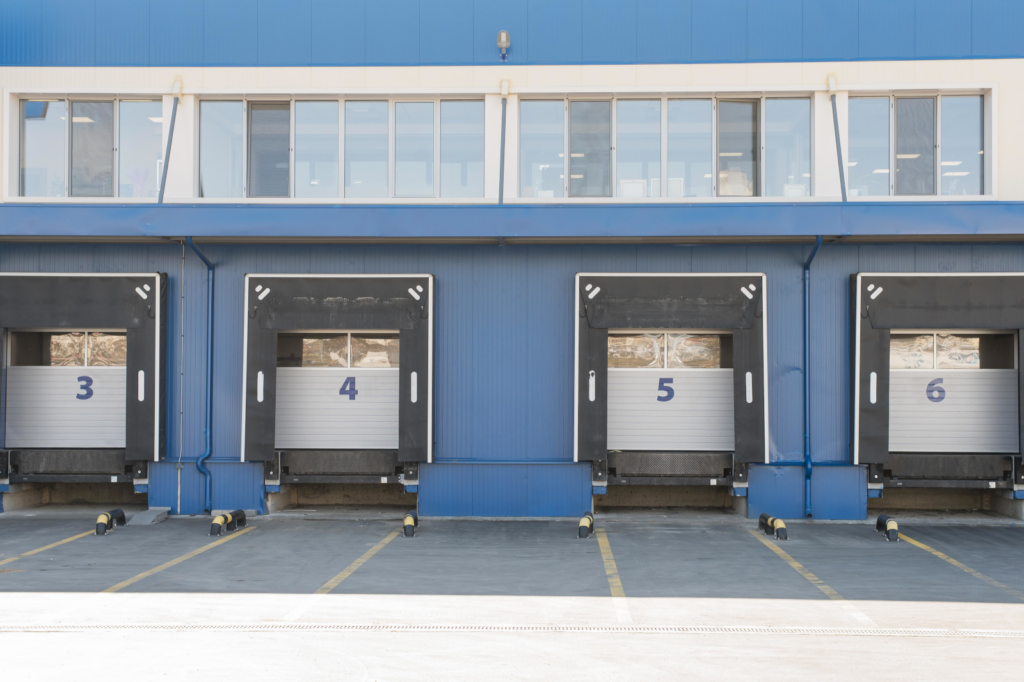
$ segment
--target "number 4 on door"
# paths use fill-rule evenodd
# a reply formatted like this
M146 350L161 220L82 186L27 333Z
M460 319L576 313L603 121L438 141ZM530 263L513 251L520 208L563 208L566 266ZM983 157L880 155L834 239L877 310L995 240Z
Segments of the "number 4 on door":
M339 390L339 395L347 395L350 400L355 400L358 393L356 389L355 377L347 377Z

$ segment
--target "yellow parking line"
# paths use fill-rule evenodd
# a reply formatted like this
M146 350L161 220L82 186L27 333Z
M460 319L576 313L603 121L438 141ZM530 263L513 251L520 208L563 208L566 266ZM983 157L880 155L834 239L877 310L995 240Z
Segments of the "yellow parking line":
M94 534L95 530L90 530L40 548L26 552L4 560L0 560L0 566L16 561L22 558L34 555L47 550L70 542L83 537Z
M625 597L624 591L615 560L610 547L605 531L597 528L596 532L600 549L603 559L605 569L612 597Z
M192 551L184 555L119 583L102 591L105 593L113 593L174 566L247 533L255 529L255 527L249 527Z
M397 529L389 534L360 557L353 562L341 572L327 582L316 591L315 594L326 594L330 592L338 585L346 579L371 558L400 533L402 529Z
M975 570L939 551L931 547L909 537L901 532L899 537L915 546L924 550L990 585L1006 592L1023 601L1024 601L1024 592L1019 591L1003 584Z

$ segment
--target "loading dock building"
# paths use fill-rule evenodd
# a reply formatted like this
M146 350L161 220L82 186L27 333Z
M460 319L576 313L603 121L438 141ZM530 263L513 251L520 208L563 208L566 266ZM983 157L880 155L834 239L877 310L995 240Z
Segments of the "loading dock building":
M717 506L787 518L865 519L869 506L975 508L1024 515L1020 333L1024 295L1024 125L1021 121L1024 9L1001 0L784 2L401 0L233 0L222 2L0 2L0 166L0 359L0 509L75 500L147 502L181 515L237 507L264 513L296 503L382 503L415 506L423 516L577 516L596 507ZM497 47L498 31L509 31L510 47Z

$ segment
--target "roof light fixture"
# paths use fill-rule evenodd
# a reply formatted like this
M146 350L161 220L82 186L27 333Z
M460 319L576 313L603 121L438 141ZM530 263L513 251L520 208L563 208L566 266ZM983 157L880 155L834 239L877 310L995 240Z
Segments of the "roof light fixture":
M510 48L510 35L508 31L502 30L498 32L497 45L501 50L501 56L500 61L507 62L507 55L506 51Z

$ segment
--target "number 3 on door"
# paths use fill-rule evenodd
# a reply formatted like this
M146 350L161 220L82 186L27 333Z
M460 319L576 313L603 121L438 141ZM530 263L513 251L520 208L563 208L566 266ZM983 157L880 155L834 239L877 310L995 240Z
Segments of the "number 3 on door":
M659 381L658 392L665 392L666 395L662 396L662 395L657 396L657 401L662 402L667 402L673 399L674 395L674 389L669 384L673 383L673 378L660 378Z
M94 395L94 390L91 388L93 384L93 379L88 376L80 376L76 379L82 384L78 387L83 393L76 394L76 399L82 400L86 400L90 398Z
M343 383L339 391L339 395L347 395L350 400L355 400L358 393L356 389L355 377L347 377Z

